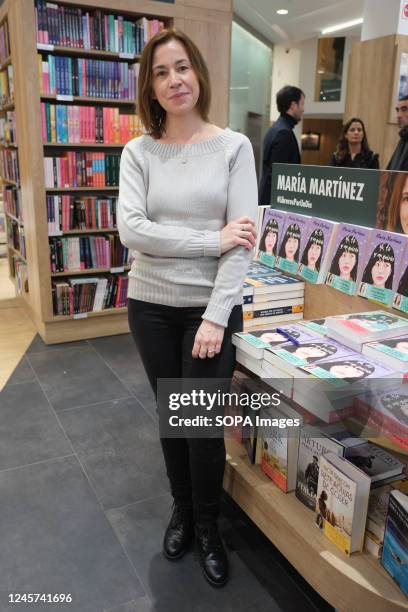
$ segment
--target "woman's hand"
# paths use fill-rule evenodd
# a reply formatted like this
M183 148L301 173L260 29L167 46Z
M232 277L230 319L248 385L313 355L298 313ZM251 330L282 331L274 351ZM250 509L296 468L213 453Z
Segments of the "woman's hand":
M250 251L256 244L256 233L254 221L248 217L244 216L227 224L221 231L221 252L222 254L237 246L243 246Z
M192 358L199 358L203 359L207 357L212 358L221 351L221 347L224 335L224 327L215 323L205 320L203 320L198 329L195 338L194 345L192 351Z

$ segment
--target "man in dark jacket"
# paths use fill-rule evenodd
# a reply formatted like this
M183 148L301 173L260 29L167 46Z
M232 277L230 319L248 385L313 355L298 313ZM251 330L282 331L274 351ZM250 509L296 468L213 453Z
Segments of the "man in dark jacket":
M300 163L301 161L298 143L293 131L294 127L302 118L304 111L304 105L305 95L299 88L292 86L286 86L279 90L276 97L277 107L280 113L280 117L278 119L267 132L263 144L263 160L262 175L259 190L259 205L269 205L271 198L271 182L272 166L274 162L287 163Z
M400 139L398 144L387 166L387 170L404 171L408 171L408 96L405 96L398 101L396 106L397 120L400 129L399 133Z

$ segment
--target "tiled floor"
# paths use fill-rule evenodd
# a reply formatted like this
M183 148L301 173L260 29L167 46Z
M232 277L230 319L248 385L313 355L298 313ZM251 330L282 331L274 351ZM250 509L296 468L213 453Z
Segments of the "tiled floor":
M0 396L0 611L16 610L8 603L8 593L72 593L73 603L65 606L20 604L18 610L68 610L74 612L230 612L327 611L332 610L304 581L229 498L225 496L220 524L231 562L231 580L224 589L212 589L202 578L196 552L192 551L177 563L168 562L161 553L161 542L171 505L159 443L153 398L130 334L62 345L47 346L36 337Z

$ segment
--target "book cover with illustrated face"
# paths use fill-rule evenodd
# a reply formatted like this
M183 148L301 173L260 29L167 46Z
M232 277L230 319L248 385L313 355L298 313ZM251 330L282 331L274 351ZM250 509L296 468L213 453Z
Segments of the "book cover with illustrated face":
M272 327L271 329L255 330L245 333L237 334L243 339L258 348L270 348L277 345L280 345L287 342L286 337L276 331L276 328ZM279 327L299 342L306 342L311 341L317 336L306 330L301 327L303 326L295 325L282 325Z
M326 280L326 284L349 295L353 295L357 292L358 283L360 278L365 254L371 230L362 227L354 226L347 224L340 224L329 264Z
M269 266L274 266L278 252L279 245L283 229L285 223L286 213L270 208L265 210L259 243L257 257L259 261Z
M311 341L299 342L299 347L291 343L269 349L276 355L285 361L297 367L301 367L310 364L319 362L328 358L339 358L347 356L352 352L348 347L344 346L329 338L317 338Z
M297 272L300 259L300 251L303 236L307 233L310 221L310 217L306 217L298 214L287 214L284 229L282 233L279 246L277 262L276 263L277 267L292 274L296 274Z
M315 332L322 335L326 335L328 331L327 327L325 325L325 319L315 319L313 320L305 320L301 322L301 325L307 328L310 332Z
M373 230L366 253L365 264L363 270L358 292L359 295L374 301L382 303L388 306L391 304L393 296L397 288L398 277L397 272L401 261L405 246L407 240L405 236L389 232L379 231Z
M298 273L304 279L314 284L318 282L319 275L325 262L327 252L333 233L337 227L336 223L317 218L311 218L307 232L303 235Z
M389 355L403 364L407 366L406 368L408 371L408 335L403 335L394 338L381 340L381 341L369 343L370 344L366 345L373 349L380 354ZM378 360L380 358L379 354Z
M401 335L408 327L408 320L388 312L380 311L372 311L357 313L353 313L341 315L335 315L333 319L335 323L335 329L339 330L343 329L355 335L362 337L368 334L372 334L377 332L390 331L394 336L396 330L401 329Z
M318 363L303 366L302 369L312 375L322 379L326 379L335 386L344 386L345 383L351 383L367 379L373 379L397 376L395 371L360 354L354 353L351 355L343 357L331 358L323 360Z
M401 263L399 267L395 293L393 297L392 307L405 313L408 313L408 240L407 242L401 259Z
M316 497L315 518L317 525L331 541L347 554L351 554L351 543L355 502L356 496L357 486L355 482L346 476L327 461L323 454L319 460L319 476L317 493Z

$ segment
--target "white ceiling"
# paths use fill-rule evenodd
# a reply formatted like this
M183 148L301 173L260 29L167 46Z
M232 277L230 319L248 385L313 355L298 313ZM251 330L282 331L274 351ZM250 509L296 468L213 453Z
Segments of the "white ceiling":
M234 0L234 12L241 18L270 41L276 44L292 44L321 35L321 29L363 17L364 0ZM361 25L335 33L336 35L359 36L361 29ZM278 15L276 11L284 7L289 11L287 15Z

